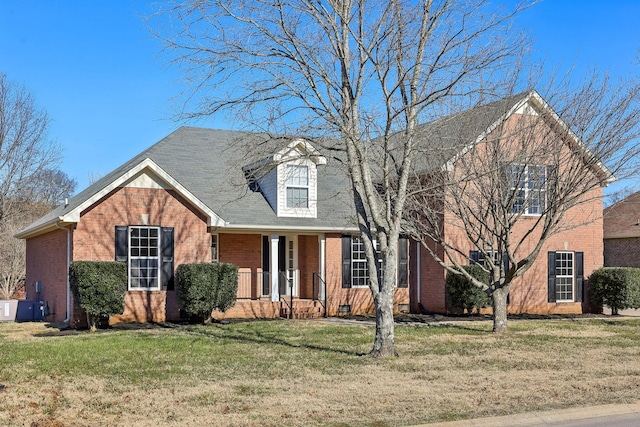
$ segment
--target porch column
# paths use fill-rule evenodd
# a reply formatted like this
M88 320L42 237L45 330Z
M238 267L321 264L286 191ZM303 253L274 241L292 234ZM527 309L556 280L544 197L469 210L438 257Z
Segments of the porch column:
M318 237L319 241L319 273L321 280L319 284L320 287L318 295L319 300L326 301L325 288L323 284L325 281L326 257L326 239L324 233Z
M280 300L279 289L279 258L278 260L279 252L279 235L270 235L270 261L271 283L271 298L272 302L277 302Z

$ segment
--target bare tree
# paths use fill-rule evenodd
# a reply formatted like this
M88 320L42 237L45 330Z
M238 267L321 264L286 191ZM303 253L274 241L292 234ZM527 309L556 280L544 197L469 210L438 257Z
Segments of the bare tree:
M24 242L12 237L15 233L59 202L61 196L69 196L75 187L75 182L56 169L60 161L61 148L47 137L47 131L49 120L47 113L38 107L33 96L23 87L8 80L5 74L0 74L0 254L0 298L12 298L24 282L25 261Z
M580 88L550 88L548 98L553 108L535 91L516 95L425 126L424 149L442 144L442 139L449 139L450 152L427 172L413 180L405 229L416 239L423 242L424 246L446 270L454 274L462 274L491 297L493 302L494 332L505 332L507 328L507 298L515 279L523 275L532 265L549 239L559 233L602 218L602 188L614 180L614 174L621 178L638 172L640 125L640 84L612 85L607 78L593 76ZM489 284L483 283L470 275L462 266L470 264L469 250L474 251L482 261L479 265L489 273Z
M523 8L522 4L508 12L490 7L482 0L431 1L373 0L319 1L311 0L192 1L167 7L152 18L152 24L192 84L180 115L184 118L209 116L225 111L236 111L244 124L255 129L309 135L320 145L324 136L333 143L319 149L341 151L346 171L351 178L354 206L368 264L371 291L376 310L376 334L371 356L396 356L393 318L397 249L408 184L417 152L416 130L418 123L440 116L452 97L474 98L489 87L488 82L510 67L524 44L521 37L509 31L508 24L513 15ZM379 243L379 252L374 249L374 238Z

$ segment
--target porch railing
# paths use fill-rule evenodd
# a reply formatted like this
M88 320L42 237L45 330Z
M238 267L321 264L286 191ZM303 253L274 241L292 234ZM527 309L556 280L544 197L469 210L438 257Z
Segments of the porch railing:
M265 282L269 284L268 272L252 271L249 269L239 269L238 276L238 288L237 299L259 299L262 295L264 287L263 283ZM268 286L267 291L270 289Z
M289 306L293 306L293 297L299 297L319 301L322 307L324 316L326 316L327 290L327 285L318 272L312 272L311 295L309 295L309 288L300 282L300 274L296 269L293 280L289 278L287 272L282 271L278 272L279 278L279 291L281 299L285 298L289 300L284 302ZM246 268L240 268L238 274L238 290L237 299L266 300L271 296L271 272L257 271ZM301 289L305 290L301 295Z
M244 269L240 268L238 274L238 288L237 299L259 299L271 296L271 273L263 271L253 271L250 269ZM298 281L298 271L294 271L295 277L293 280L288 277L288 272L282 271L278 272L279 282L279 292L281 296L297 296L298 290L296 284Z

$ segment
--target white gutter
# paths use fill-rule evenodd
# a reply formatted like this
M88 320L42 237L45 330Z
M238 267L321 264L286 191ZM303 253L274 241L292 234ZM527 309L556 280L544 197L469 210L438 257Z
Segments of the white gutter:
M68 227L61 227L59 224L59 220L55 224L58 229L63 229L67 231L67 251L66 274L66 318L62 321L69 324L71 315L71 295L69 275L69 271L71 255L71 229Z
M230 224L226 224L228 225L215 227L217 230L227 232L232 232L254 231L258 230L263 231L296 231L305 232L303 231L312 232L335 232L339 233L352 232L358 232L359 228L355 227L333 226L335 227L327 226L302 226L280 225L258 225L240 224L236 225Z

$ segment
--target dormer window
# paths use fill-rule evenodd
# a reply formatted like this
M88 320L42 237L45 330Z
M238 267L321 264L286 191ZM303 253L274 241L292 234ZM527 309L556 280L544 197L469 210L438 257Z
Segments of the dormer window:
M249 165L242 168L250 190L255 192L260 191L278 217L287 218L316 218L318 201L318 165L327 165L327 159L321 155L309 142L301 139L294 139L289 145L272 156Z
M304 165L286 165L286 208L309 208L309 173L308 166Z

